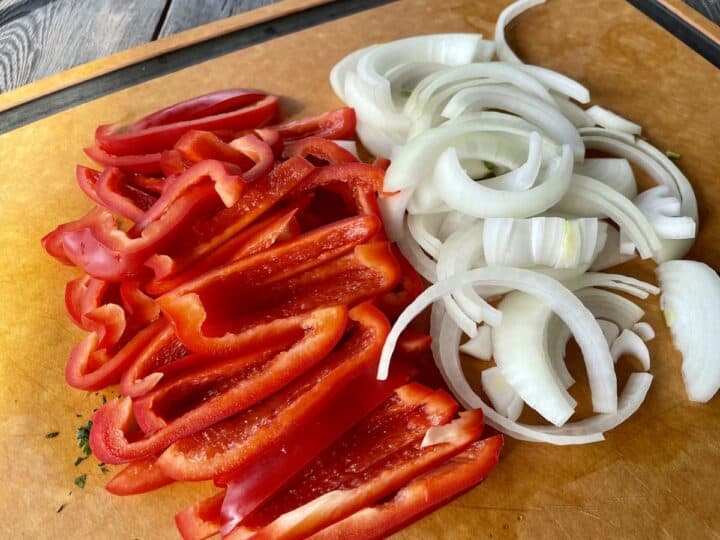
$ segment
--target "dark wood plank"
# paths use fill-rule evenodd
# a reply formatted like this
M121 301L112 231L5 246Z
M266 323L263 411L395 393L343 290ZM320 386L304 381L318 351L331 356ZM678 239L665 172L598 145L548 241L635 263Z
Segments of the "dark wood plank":
M202 1L194 0L172 0L158 37L163 37L197 26L263 6L277 2L279 0L206 0Z
M686 4L687 4L706 17L720 26L720 0L684 0Z
M166 0L12 0L0 2L0 91L6 91L59 71L151 40L166 4Z

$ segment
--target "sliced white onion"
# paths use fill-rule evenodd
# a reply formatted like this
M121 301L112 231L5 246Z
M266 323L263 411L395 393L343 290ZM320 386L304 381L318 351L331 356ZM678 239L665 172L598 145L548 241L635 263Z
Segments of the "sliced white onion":
M649 294L657 295L661 290L649 283L624 275L620 274L598 273L594 272L592 273L586 273L571 279L565 281L565 285L572 290L576 291L590 287L600 287L622 291L642 299L647 298Z
M615 363L623 355L631 355L635 357L640 361L644 371L650 370L650 357L649 352L645 343L638 335L631 330L624 329L612 344L610 351Z
M507 381L498 367L492 367L482 371L481 376L481 382L483 390L490 400L495 410L499 413L513 421L517 420L522 412L523 404L523 400L515 391Z
M476 217L527 217L543 212L558 202L566 192L570 183L572 164L572 155L568 146L563 146L561 158L553 158L542 176L542 180L534 187L525 191L514 192L492 189L473 181L462 168L454 148L449 148L443 152L437 161L434 176L435 184L442 198L451 208Z
M437 276L436 263L419 247L417 243L413 241L409 234L405 234L396 241L396 245L406 259L424 279L430 282L437 282Z
M640 167L660 185L667 185L674 195L680 199L682 216L691 217L698 226L698 214L697 203L693 189L688 180L671 160L656 148L641 139L635 139L632 135L614 130L595 128L584 128L580 131L587 148L601 150L629 160ZM659 262L684 256L689 250L693 243L691 239L662 239L661 249L656 252L654 258Z
M523 63L516 66L517 68L533 76L547 88L554 92L575 100L583 104L590 102L590 94L588 89L576 81L560 73L544 67Z
M378 204L381 214L385 230L390 240L397 241L403 237L405 233L405 214L408 202L412 195L412 190L408 188L389 194L381 194L378 198Z
M620 332L618 325L613 322L599 318L598 323L609 346L611 346L618 336L619 336ZM612 348L611 351L612 354Z
M622 391L618 401L618 409L616 413L596 415L580 421L569 423L559 428L555 426L538 426L536 430L544 436L590 437L613 429L625 421L637 411L645 399L653 378L649 373L632 373Z
M555 373L562 383L565 388L570 388L575 382L564 361L566 353L567 344L572 336L570 329L564 324L560 318L553 314L547 323L546 338L546 347Z
M458 347L460 351L479 360L490 360L493 354L492 341L492 334L491 327L487 325L483 325L477 328L477 335Z
M419 118L434 96L440 91L449 86L462 82L473 81L475 86L483 81L491 80L495 83L506 83L521 90L527 94L532 95L549 105L553 106L554 102L548 90L535 78L512 64L507 64L500 62L485 62L458 66L435 73L429 76L417 85L405 104L404 113L411 118Z
M655 336L654 330L650 324L646 322L639 322L634 324L632 328L633 332L634 332L641 337L643 341L647 342L652 340Z
M442 242L437 236L441 224L444 218L443 214L429 214L425 215L408 215L407 222L409 232L412 237L425 252L433 258L437 259Z
M598 105L594 105L585 112L594 120L596 124L605 128L616 130L634 135L639 135L641 132L641 126L628 120L617 114L609 110Z
M487 424L509 435L522 440L544 442L559 445L586 444L603 440L602 432L595 432L591 434L578 436L559 434L546 434L539 430L539 426L531 426L513 421L500 414L482 400L470 386L463 373L459 355L460 330L448 318L442 319L442 312L434 308L440 304L435 304L431 318L431 332L435 329L433 352L439 370L441 374L456 398L464 407L474 409L482 409ZM551 426L555 429L564 430L559 428Z
M647 190L637 195L633 201L636 205L646 216L655 229L659 237L665 239L694 239L696 235L696 222L689 216L680 215L682 210L680 200L670 194L670 189L664 185L660 185Z
M505 28L509 23L525 11L533 7L544 3L546 0L518 0L505 8L498 17L495 28L496 54L500 60L508 62L522 63L521 61L508 45L505 36Z
M627 255L620 252L620 234L618 230L615 226L611 225L607 227L607 238L604 246L590 267L594 271L601 271L606 269L623 263L634 258L636 254Z
M629 199L635 198L637 194L637 185L632 168L627 159L619 158L586 158L583 163L575 164L574 172L581 175L593 178L611 187Z
M682 374L688 396L691 401L707 402L715 395L720 387L720 362L718 356L720 349L720 278L716 272L706 264L694 261L682 260L664 262L656 269L662 291L660 303L666 322L671 331L675 347L683 354Z
M554 425L563 425L572 415L577 403L567 392L564 386L554 371L546 347L546 326L552 312L545 304L529 294L517 291L507 294L498 306L503 315L502 323L492 331L493 358L507 382L526 403Z
M636 323L643 317L644 311L636 304L624 297L612 292L594 287L589 287L575 291L576 295L593 314L596 318L610 321L618 327L618 331L631 328Z
M625 232L637 249L642 258L650 258L661 249L661 243L654 228L647 218L631 201L608 186L594 179L580 175L574 174L568 191L561 201L553 209L577 215L592 216L600 218L609 217L620 226L621 231Z
M331 69L329 77L331 86L334 92L342 101L347 102L345 95L345 79L348 73L355 71L359 59L370 50L378 45L372 45L372 46L356 50L345 57L341 60Z
M580 162L584 159L585 147L583 141L574 125L561 114L554 106L554 102L549 104L534 96L512 87L496 85L485 85L463 89L457 92L447 104L441 114L445 118L454 119L472 110L497 109L513 113L536 125L558 143L571 145L575 160Z
M556 106L560 111L575 127L580 128L588 127L593 125L594 121L586 114L585 110L571 101L561 96L553 95Z
M557 281L536 272L522 269L497 267L476 269L434 284L418 296L399 316L385 342L378 368L378 379L383 380L387 378L390 360L400 334L414 318L433 302L459 288L469 284L480 284L513 288L537 297L559 316L571 330L583 353L591 388L593 407L596 412L615 412L617 407L616 381L613 363L603 335L593 315L572 292Z

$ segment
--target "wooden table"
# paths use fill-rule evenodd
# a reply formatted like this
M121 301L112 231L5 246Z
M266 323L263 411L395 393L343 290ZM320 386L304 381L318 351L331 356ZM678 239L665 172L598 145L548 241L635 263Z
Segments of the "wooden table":
M18 0L0 0L0 93L10 90L72 67L131 47L166 37L181 31L273 3L280 0ZM720 0L684 0L710 20L720 23ZM653 4L648 0L639 0L638 4Z

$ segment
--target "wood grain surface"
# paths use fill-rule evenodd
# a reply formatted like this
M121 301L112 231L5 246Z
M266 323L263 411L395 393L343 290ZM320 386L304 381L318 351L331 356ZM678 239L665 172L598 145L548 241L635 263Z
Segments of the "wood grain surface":
M0 93L69 68L149 41L153 38L156 25L165 6L164 0L57 0L29 0L10 4L0 3Z
M191 0L168 0L167 14L158 33L158 37L165 37L180 31L204 24L277 2L280 0L207 0L203 1Z
M685 3L689 5L716 24L720 24L720 0L684 0Z
M70 390L62 380L67 353L82 335L67 322L62 299L64 283L77 275L77 270L54 263L40 248L39 238L58 223L81 216L91 205L74 184L74 164L87 162L82 153L98 123L131 120L160 107L210 90L239 85L259 87L283 96L283 108L295 115L316 113L340 105L327 83L328 69L355 48L419 33L478 31L490 36L505 0L404 0L244 49L97 99L0 136L0 306L0 479L0 538L67 539L177 539L171 517L179 510L216 490L207 483L174 485L143 496L120 498L109 495L102 487L107 479L92 458L75 467L78 452L74 432L102 400L98 394ZM673 348L655 298L641 303L658 335L650 344L654 382L644 406L626 423L609 433L605 442L582 447L559 447L508 440L499 466L485 483L397 535L398 540L438 539L717 538L720 525L717 485L720 481L720 448L717 435L720 398L705 404L688 403L682 384L679 353ZM521 16L511 27L509 38L523 60L562 71L590 88L594 101L642 124L644 137L661 149L672 149L682 155L678 163L697 191L700 209L700 233L690 257L720 266L720 155L716 150L720 121L720 80L714 67L622 0L554 0ZM652 263L632 263L620 270L654 282ZM85 489L75 488L73 478L87 473ZM45 434L56 431L60 435L46 440ZM588 395L575 394L585 403Z
M93 60L185 30L274 3L280 0L99 0L2 0L0 4L0 93Z

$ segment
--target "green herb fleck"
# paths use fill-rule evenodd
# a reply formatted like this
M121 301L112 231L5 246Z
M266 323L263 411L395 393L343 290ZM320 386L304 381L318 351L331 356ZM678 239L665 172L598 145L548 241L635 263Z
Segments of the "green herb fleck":
M86 459L87 459L87 456L82 456L84 457L80 457L76 458L75 463L74 461L74 466L78 466L80 463Z
M84 488L86 483L87 475L88 474L83 474L75 478L74 483L80 488Z
M78 418L82 418L82 414L77 413L74 415Z
M106 474L106 473L110 472L109 468L104 465L105 464L100 464L99 467L102 474Z
M411 96L412 92L412 91L404 89L403 89L401 90L400 91L400 95L405 98L409 98Z
M107 403L107 399L105 395L102 395L101 398L103 404Z
M90 419L86 424L78 428L76 435L76 441L86 457L91 454L91 449L89 443L89 439L90 431L92 427L92 422Z
M489 161L487 161L483 160L483 164L489 171L493 171L495 168L495 164Z
M56 513L60 513L66 506L68 504L64 503L57 508Z
M54 432L46 433L45 438L50 439L57 437L59 434L58 430Z
M677 152L671 150L667 150L665 153L667 157L671 158L672 159L679 159L681 156L681 154Z

